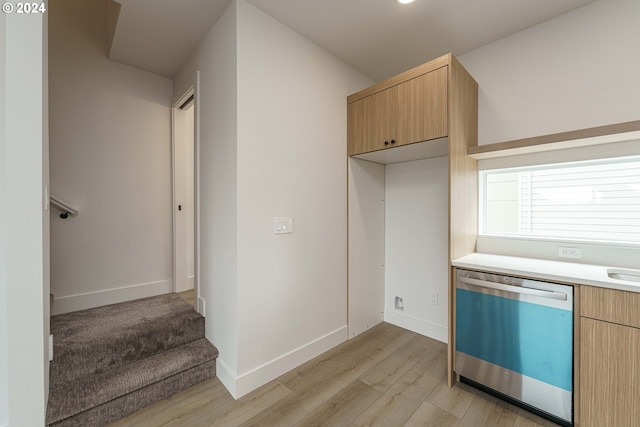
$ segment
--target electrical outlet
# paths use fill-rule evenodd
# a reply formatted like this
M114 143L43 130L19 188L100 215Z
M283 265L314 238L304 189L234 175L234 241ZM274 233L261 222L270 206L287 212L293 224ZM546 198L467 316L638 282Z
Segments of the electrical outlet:
M558 247L557 254L558 252L558 257L562 258L577 259L581 259L581 249L577 248L563 247Z
M395 309L400 310L404 310L403 298L399 297L396 296L395 299Z
M431 294L431 304L434 305L438 305L438 293L436 292Z

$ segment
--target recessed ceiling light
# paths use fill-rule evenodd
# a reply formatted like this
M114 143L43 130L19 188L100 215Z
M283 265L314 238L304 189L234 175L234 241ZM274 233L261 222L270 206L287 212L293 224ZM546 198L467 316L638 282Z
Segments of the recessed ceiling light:
M413 2L415 0L397 0L398 3L403 4L408 4Z

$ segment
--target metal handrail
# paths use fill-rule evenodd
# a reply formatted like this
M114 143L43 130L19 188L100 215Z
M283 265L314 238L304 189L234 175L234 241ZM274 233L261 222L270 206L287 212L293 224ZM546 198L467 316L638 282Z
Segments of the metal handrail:
M60 218L66 219L69 215L74 216L78 215L78 211L70 206L68 203L51 194L49 196L50 203L55 206L61 211Z

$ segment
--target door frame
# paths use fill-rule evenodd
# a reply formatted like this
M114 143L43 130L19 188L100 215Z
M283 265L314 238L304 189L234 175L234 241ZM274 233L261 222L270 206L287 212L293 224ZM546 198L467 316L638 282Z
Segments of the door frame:
M194 97L193 101L194 115L194 165L193 169L194 177L193 181L194 185L194 297L196 311L204 316L205 312L203 301L200 297L201 293L200 284L200 189L199 171L200 167L199 161L200 157L199 106L199 89L198 91L199 71L196 76L196 82L187 89L173 104L171 110L172 137L171 140L171 180L172 202L171 208L172 224L172 266L173 292L177 291L176 286L177 282L176 271L176 266L178 261L177 244L177 209L175 173L176 131L176 111L192 96Z

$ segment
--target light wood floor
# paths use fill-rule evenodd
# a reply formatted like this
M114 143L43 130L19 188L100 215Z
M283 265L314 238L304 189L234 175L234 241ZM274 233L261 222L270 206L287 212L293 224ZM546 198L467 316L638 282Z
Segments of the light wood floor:
M177 294L190 304L195 307L195 294L193 289L189 290L177 293Z
M351 427L374 426L392 427L397 426L492 426L551 426L556 425L463 384L448 388L446 382L446 346L436 341L389 324L383 323L320 356L237 400L231 397L218 379L209 380L144 409L110 427L141 426L155 427L160 426L347 426Z

